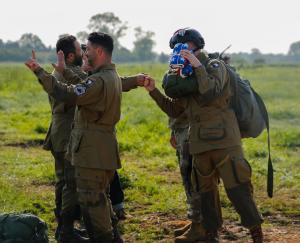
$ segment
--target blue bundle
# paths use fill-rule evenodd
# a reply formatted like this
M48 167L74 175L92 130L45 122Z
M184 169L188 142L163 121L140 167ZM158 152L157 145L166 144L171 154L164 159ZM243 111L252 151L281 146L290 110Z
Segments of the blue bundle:
M170 68L174 71L178 73L180 76L184 78L191 75L193 73L193 69L191 63L190 65L189 61L184 58L180 55L180 51L183 50L188 49L188 44L178 43L174 46L173 51L169 63Z

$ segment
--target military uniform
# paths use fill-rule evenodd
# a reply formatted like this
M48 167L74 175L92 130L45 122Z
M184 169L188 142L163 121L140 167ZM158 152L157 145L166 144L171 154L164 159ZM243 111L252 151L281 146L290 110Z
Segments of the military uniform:
M49 103L51 108L52 118L43 147L45 149L51 151L55 161L55 173L56 177L55 192L55 213L58 223L56 234L56 239L58 237L62 223L62 214L66 214L74 220L79 213L79 206L77 200L76 186L75 185L74 168L69 161L65 158L71 131L71 125L74 119L75 105L66 103L55 99L49 95ZM82 78L88 77L78 66L72 65L67 65L68 68ZM52 74L56 79L63 83L70 84L63 76L54 70Z
M188 215L189 219L192 215L191 200L191 176L192 162L192 158L189 153L188 148L188 134L189 124L187 119L187 115L184 113L177 118L169 118L169 126L171 130L171 136L174 136L176 143L176 154L178 158L180 172L187 200L188 208Z
M162 110L172 117L177 117L184 112L188 113L189 127L189 150L193 157L192 180L193 190L200 193L201 197L201 206L203 217L203 224L208 231L217 231L220 227L222 223L220 216L219 200L217 192L218 178L222 179L228 196L241 218L241 222L245 227L250 228L254 227L262 223L262 219L257 209L252 195L251 174L251 170L250 166L244 157L241 145L241 137L237 121L234 112L230 107L229 101L231 93L229 82L229 75L223 62L215 59L210 59L202 54L200 60L203 65L194 69L198 85L198 93L178 99L174 100L164 96L156 89L150 92L151 97L155 100Z
M57 100L66 102L76 104L73 129L72 130L68 151L72 163L75 167L75 173L78 198L83 214L84 221L90 237L91 242L110 242L112 238L112 231L110 209L110 203L106 194L107 189L116 169L121 168L115 131L115 126L120 118L120 112L122 84L113 64L109 64L99 68L91 75L87 79L83 80L71 71L67 69L63 72L63 77L73 83L77 83L77 85L67 85L57 81L54 77L50 75L41 68L38 68L35 72L46 92Z

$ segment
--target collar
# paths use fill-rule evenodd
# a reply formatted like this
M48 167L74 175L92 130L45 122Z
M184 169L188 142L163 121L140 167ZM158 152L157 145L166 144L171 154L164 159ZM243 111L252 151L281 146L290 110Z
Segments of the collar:
M94 70L93 69L92 73L96 73L103 70L115 70L116 68L114 63L109 63L111 64L106 64L102 65Z

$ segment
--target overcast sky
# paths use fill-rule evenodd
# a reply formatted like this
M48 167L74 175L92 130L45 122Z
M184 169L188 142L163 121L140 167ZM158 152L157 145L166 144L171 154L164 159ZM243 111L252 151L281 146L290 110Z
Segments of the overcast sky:
M264 53L287 53L290 43L300 40L300 0L205 0L193 0L189 1L183 0L89 0L82 1L73 0L1 0L0 29L0 40L18 40L23 33L33 33L38 35L46 45L54 46L59 35L64 33L75 34L81 30L85 30L91 16L108 11L113 12L123 21L127 21L130 28L126 36L119 41L125 46L131 49L134 38L134 27L141 26L145 30L155 31L155 51L170 52L168 45L169 39L174 31L182 27L192 27L200 31L205 38L207 51L220 51L230 44L233 44L229 52L243 51L248 52L253 48L257 48Z

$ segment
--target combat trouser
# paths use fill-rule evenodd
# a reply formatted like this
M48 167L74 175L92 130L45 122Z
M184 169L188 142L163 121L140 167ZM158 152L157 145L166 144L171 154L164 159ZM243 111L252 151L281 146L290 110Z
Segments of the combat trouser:
M109 193L112 205L114 209L114 210L118 210L124 208L124 203L123 205L124 199L124 193L122 189L119 176L117 171L116 170L112 181L110 184L110 188Z
M64 152L57 152L51 151L55 161L55 174L56 178L55 185L55 206L56 206L55 210L55 214L57 218L60 216L62 207L62 193L65 182L64 172L65 160L64 156Z
M200 192L201 196L201 207L203 214L203 221L204 227L208 230L218 230L222 223L219 218L220 212L219 203L215 203L219 200L218 194L214 193L218 190L218 185L219 177L222 179L227 195L241 218L242 225L250 229L251 228L261 224L263 220L257 208L253 198L253 193L251 181L251 167L244 157L241 146L235 146L230 148L215 150L193 155L193 162L192 181L193 187L196 192Z
M191 190L192 190L191 183L192 160L192 156L190 156L188 148L188 127L186 128L177 128L172 131L175 137L176 143L177 144L176 153L178 158L179 166L180 171L184 188L186 196L186 201L188 205L188 218L193 217L193 211L191 205L192 198L191 200L192 193Z
M78 196L78 200L80 204L82 212L85 225L88 232L91 243L106 242L111 242L113 238L111 215L111 203L107 195L107 190L116 170L103 170L91 168L86 168L75 166L75 175L77 187Z
M55 202L56 208L54 209L58 225L55 235L57 239L62 225L62 218L66 215L72 215L73 220L80 218L80 208L78 202L76 188L75 173L75 169L67 159L65 159L65 152L57 152L51 151L53 156L55 160L55 173L56 177L55 190Z

